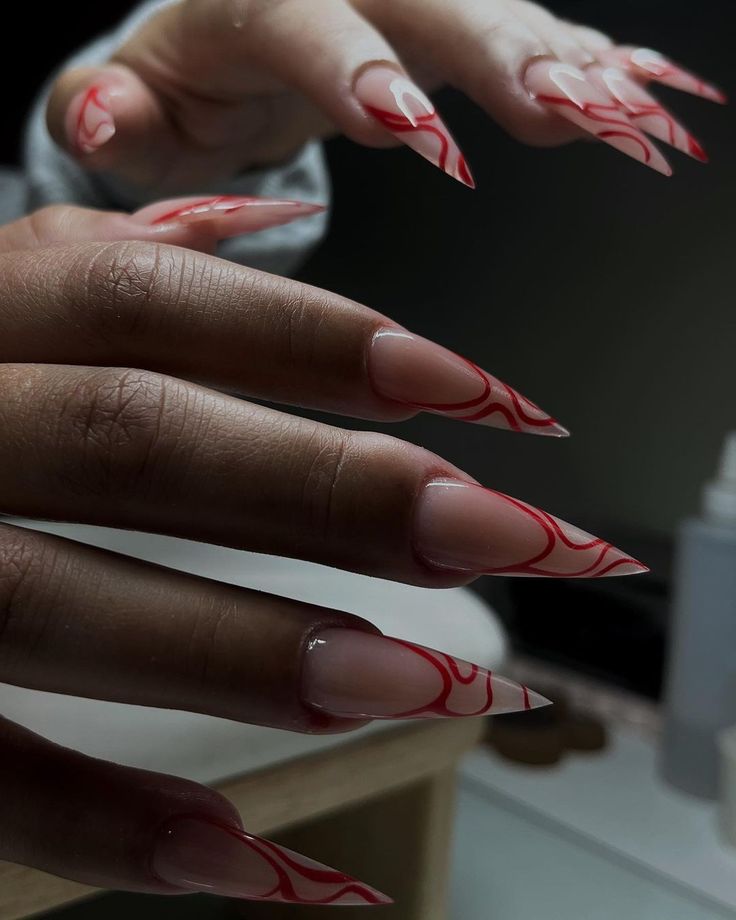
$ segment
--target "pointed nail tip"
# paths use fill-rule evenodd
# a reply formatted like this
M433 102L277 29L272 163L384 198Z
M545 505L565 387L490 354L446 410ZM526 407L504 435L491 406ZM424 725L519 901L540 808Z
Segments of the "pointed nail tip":
M538 693L534 691L528 690L529 704L529 710L532 710L554 705L553 701L552 701Z

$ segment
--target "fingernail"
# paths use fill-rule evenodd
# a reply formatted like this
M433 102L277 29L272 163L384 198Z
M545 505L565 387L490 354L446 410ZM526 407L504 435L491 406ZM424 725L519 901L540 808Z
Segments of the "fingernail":
M307 704L331 715L346 718L397 719L426 718L451 718L517 712L549 705L550 701L517 683L480 667L449 655L403 640L351 629L326 629L313 638L306 653L303 675L303 698Z
M575 578L638 574L649 568L603 540L513 497L479 486L452 479L435 479L426 484L417 501L414 524L414 547L419 557L429 566L479 574Z
M248 834L233 826L222 825L205 818L187 816L172 819L161 829L152 858L152 870L163 881L186 891L206 892L225 897L278 902L343 906L389 904L391 899L353 878L262 838Z
M577 68L557 61L539 60L531 64L526 73L526 85L531 95L538 101L550 107L561 116L623 153L667 176L672 172L666 160L651 141L631 122L611 96L600 91L586 77L585 73Z
M96 86L79 94L72 102L69 108L68 134L73 148L85 154L93 153L104 145L115 135L116 131L109 94L100 87Z
M647 48L618 47L602 53L599 58L605 62L630 69L636 74L643 77L694 95L725 105L728 100L726 94L719 88L677 65L658 52Z
M411 407L456 419L506 430L556 437L567 437L569 432L535 404L503 382L482 370L470 361L428 340L398 328L384 328L377 332L372 341L368 358L368 372L374 389L381 396Z
M386 65L378 64L365 69L357 79L354 88L355 95L365 111L377 120L401 141L449 175L470 188L475 188L475 184L466 161L458 146L426 94L404 74Z
M603 67L595 65L585 69L588 76L615 99L633 122L642 130L702 162L708 162L707 154L698 141L645 89L623 70L617 67Z
M145 207L132 215L138 220L163 229L173 225L201 224L218 239L224 239L285 224L297 219L325 211L325 206L298 201L237 196L218 196L203 198L184 198L167 200Z

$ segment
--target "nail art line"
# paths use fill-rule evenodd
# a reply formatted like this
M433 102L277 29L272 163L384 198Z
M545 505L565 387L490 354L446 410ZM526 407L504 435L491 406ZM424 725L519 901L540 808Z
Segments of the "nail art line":
M524 513L542 529L547 544L538 554L523 561L508 565L484 570L484 574L499 574L565 578L590 577L604 577L620 566L631 565L638 567L642 572L649 571L647 567L631 557L621 557L619 550L610 543L600 538L592 537L588 542L576 543L565 530L563 523L544 511L503 493L488 488L487 491L507 502ZM540 568L539 564L549 557L558 545L558 541L573 552L586 553L593 551L594 558L588 565L576 571L561 573ZM620 556L613 561L605 562L609 552Z
M442 718L473 717L483 715L491 710L494 698L493 683L493 673L471 663L463 662L445 653L426 648L401 639L391 638L391 641L428 661L438 672L442 680L442 689L435 699L426 704L415 709L394 714L390 718ZM485 700L476 710L469 712L460 712L449 707L448 702L457 685L467 688L479 681L483 686ZM519 709L528 710L532 708L527 687L520 686L521 702ZM460 664L468 664L469 674L463 675Z
M474 188L475 184L466 160L438 114L430 99L408 78L385 66L368 68L358 79L355 90L363 109L402 141L451 176L469 187Z
M106 93L98 87L91 87L82 101L77 121L77 144L83 152L90 153L98 149L111 139L115 132L115 128Z
M660 53L648 48L615 48L601 55L602 60L609 60L619 65L642 72L644 76L668 86L725 105L728 100L726 94L717 87L671 61Z
M464 361L479 377L484 390L478 397L464 402L448 403L406 403L418 409L446 414L476 408L475 412L465 415L450 415L456 420L467 422L476 422L488 419L495 414L502 416L512 431L523 432L525 425L535 429L555 429L555 434L567 434L566 430L552 417L530 400L499 379L491 376L470 360L458 355L458 360ZM510 402L510 406L499 401L493 394L494 387L500 389ZM536 416L531 416L525 407L540 414Z

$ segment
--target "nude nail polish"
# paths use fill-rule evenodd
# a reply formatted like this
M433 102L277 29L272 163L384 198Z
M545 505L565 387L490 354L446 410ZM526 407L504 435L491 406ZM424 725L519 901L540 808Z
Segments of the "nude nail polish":
M318 633L310 642L305 656L302 694L307 704L328 714L344 718L392 719L455 718L524 711L548 705L549 701L523 685L450 655L403 640L352 629L332 628Z
M191 197L167 200L150 205L138 211L133 215L136 220L165 230L173 226L197 225L217 239L225 239L245 233L250 233L289 223L297 219L325 211L324 206L307 202L239 196L212 196L208 197Z
M439 116L432 102L420 88L403 73L385 64L377 64L364 69L357 79L354 88L355 95L365 111L378 121L401 141L449 175L469 187L474 188L475 184L466 161L456 142Z
M587 132L625 154L663 174L669 176L672 171L665 159L649 138L638 129L621 109L617 101L597 87L587 78L585 73L577 68L557 61L537 60L530 65L526 73L525 82L532 97Z
M497 378L482 370L473 363L430 341L397 327L385 327L374 335L368 355L368 372L373 388L381 396L414 408L462 421L518 432L564 438L570 433L553 418L528 399Z
M417 500L414 522L414 547L418 557L430 567L477 574L571 578L588 578L645 573L649 568L610 544L524 502L505 494L454 479L435 479L426 484Z
M674 63L658 52L649 48L617 47L603 52L599 55L600 61L628 69L636 75L644 79L652 80L679 90L722 104L727 104L727 96L721 89Z
M151 868L162 881L186 891L205 892L226 897L275 902L341 906L390 904L391 899L357 880L265 839L251 835L236 827L217 823L210 819L197 816L182 816L171 819L161 830L152 855Z
M116 132L109 93L101 87L95 86L77 96L70 105L67 129L72 144L75 149L85 154L93 153L109 141Z
M707 162L708 158L702 146L644 87L621 68L593 65L585 70L588 77L616 100L629 117L640 129L701 162Z

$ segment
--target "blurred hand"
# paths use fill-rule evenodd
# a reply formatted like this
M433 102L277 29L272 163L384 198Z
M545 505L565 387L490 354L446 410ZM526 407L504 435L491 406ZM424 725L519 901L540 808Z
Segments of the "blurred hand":
M725 101L721 92L649 50L618 46L596 30L561 21L541 6L522 0L184 0L159 10L103 67L70 70L60 77L49 102L48 121L55 140L91 170L107 170L157 194L173 193L225 179L247 169L283 161L307 140L340 131L362 144L379 147L402 141L466 185L473 185L470 170L458 147L424 92L448 83L462 90L517 139L530 144L554 146L591 134L667 175L671 170L646 133L704 160L704 150L643 87L643 83L652 79L716 101Z

